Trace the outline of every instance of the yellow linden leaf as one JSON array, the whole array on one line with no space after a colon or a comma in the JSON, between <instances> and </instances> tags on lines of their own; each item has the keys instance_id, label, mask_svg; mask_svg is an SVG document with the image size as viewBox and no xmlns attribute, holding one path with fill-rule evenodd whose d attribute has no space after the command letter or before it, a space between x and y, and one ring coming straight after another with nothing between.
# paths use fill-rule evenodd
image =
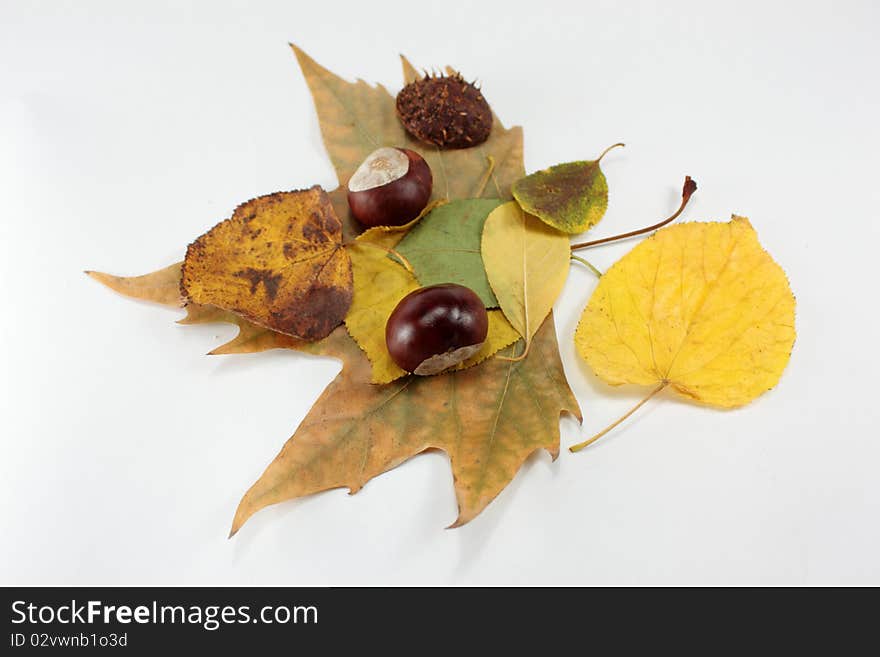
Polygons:
<instances>
[{"instance_id":1,"label":"yellow linden leaf","mask_svg":"<svg viewBox=\"0 0 880 657\"><path fill-rule=\"evenodd\" d=\"M341 323L349 308L352 297L352 276L350 259L342 245L342 227L324 190L315 186L307 190L277 193L257 198L239 206L230 218L218 224L189 246L182 268L181 288L191 302L204 305L211 305L234 312L251 322L281 333L312 341L325 337Z\"/></svg>"},{"instance_id":2,"label":"yellow linden leaf","mask_svg":"<svg viewBox=\"0 0 880 657\"><path fill-rule=\"evenodd\" d=\"M512 201L499 206L489 214L484 225L481 244L481 253L490 285L504 314L514 328L526 341L527 345L552 308L565 283L570 263L570 243L566 235L521 210L516 202Z\"/></svg>"},{"instance_id":3,"label":"yellow linden leaf","mask_svg":"<svg viewBox=\"0 0 880 657\"><path fill-rule=\"evenodd\" d=\"M389 257L388 250L393 249L406 233L384 230L371 229L363 234L347 247L352 262L354 291L352 304L344 323L350 334L368 357L372 365L371 383L383 384L391 382L407 374L391 358L385 342L385 327L388 317L403 297L421 286L412 273ZM475 354L453 369L464 369L477 364L516 341L518 334L499 310L488 311L489 325L487 338L482 348Z\"/></svg>"},{"instance_id":4,"label":"yellow linden leaf","mask_svg":"<svg viewBox=\"0 0 880 657\"><path fill-rule=\"evenodd\" d=\"M762 247L748 219L734 216L729 223L686 223L662 229L637 246L603 275L582 316L575 335L576 349L599 377L611 385L630 384L669 386L686 397L714 406L726 408L742 406L776 385L790 357L795 337L795 300L783 270Z\"/></svg>"}]
</instances>

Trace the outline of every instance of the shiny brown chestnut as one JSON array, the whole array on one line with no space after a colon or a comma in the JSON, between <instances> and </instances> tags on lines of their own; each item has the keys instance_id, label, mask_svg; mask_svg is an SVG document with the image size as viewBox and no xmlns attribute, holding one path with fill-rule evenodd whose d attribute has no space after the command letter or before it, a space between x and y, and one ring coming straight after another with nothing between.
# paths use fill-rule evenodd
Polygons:
<instances>
[{"instance_id":1,"label":"shiny brown chestnut","mask_svg":"<svg viewBox=\"0 0 880 657\"><path fill-rule=\"evenodd\" d=\"M488 315L483 303L476 293L467 287L455 284L441 284L418 289L403 298L391 314L386 324L386 342L389 353L396 364L406 371L421 375L437 374L467 359L479 350L485 341L488 331Z\"/></svg>"},{"instance_id":2,"label":"shiny brown chestnut","mask_svg":"<svg viewBox=\"0 0 880 657\"><path fill-rule=\"evenodd\" d=\"M432 192L432 174L427 162L417 153L408 149L384 147L373 151L355 171L348 183L348 202L354 217L364 226L391 225L402 225L417 217L427 204Z\"/></svg>"}]
</instances>

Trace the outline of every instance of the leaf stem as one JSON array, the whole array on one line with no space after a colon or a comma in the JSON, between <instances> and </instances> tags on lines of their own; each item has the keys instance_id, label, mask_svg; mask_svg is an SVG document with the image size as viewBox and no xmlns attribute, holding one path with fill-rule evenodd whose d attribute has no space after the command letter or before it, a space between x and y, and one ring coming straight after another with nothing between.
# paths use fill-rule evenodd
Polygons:
<instances>
[{"instance_id":1,"label":"leaf stem","mask_svg":"<svg viewBox=\"0 0 880 657\"><path fill-rule=\"evenodd\" d=\"M692 180L690 176L686 176L682 192L682 200L678 209L669 217L660 222L641 229L609 237L582 243L575 244L571 246L572 251L591 247L643 234L660 228L676 219L684 210L687 205L692 194L696 191L697 187L696 182Z\"/></svg>"},{"instance_id":2,"label":"leaf stem","mask_svg":"<svg viewBox=\"0 0 880 657\"><path fill-rule=\"evenodd\" d=\"M598 278L601 278L602 272L589 262L585 259L571 253L571 259L575 260L580 262L590 269Z\"/></svg>"},{"instance_id":3,"label":"leaf stem","mask_svg":"<svg viewBox=\"0 0 880 657\"><path fill-rule=\"evenodd\" d=\"M587 440L572 446L568 449L572 452L577 452L587 447L611 431L634 413L649 400L665 388L669 382L664 380L644 398L639 402L630 410L624 415L601 431Z\"/></svg>"},{"instance_id":4,"label":"leaf stem","mask_svg":"<svg viewBox=\"0 0 880 657\"><path fill-rule=\"evenodd\" d=\"M518 356L511 357L505 356L495 356L499 360L510 362L519 362L525 359L528 355L530 350L531 344L531 340L526 341L524 351Z\"/></svg>"},{"instance_id":5,"label":"leaf stem","mask_svg":"<svg viewBox=\"0 0 880 657\"><path fill-rule=\"evenodd\" d=\"M406 257L393 248L387 247L365 240L358 240L348 243L348 245L367 245L383 251L397 259L408 272L414 276L415 274L413 267Z\"/></svg>"},{"instance_id":6,"label":"leaf stem","mask_svg":"<svg viewBox=\"0 0 880 657\"><path fill-rule=\"evenodd\" d=\"M625 147L625 144L620 142L612 145L606 148L598 157L595 162L598 164L608 152L617 147Z\"/></svg>"},{"instance_id":7,"label":"leaf stem","mask_svg":"<svg viewBox=\"0 0 880 657\"><path fill-rule=\"evenodd\" d=\"M475 194L475 198L481 198L490 179L491 178L495 168L495 159L490 155L486 156L487 162L487 168L482 178L481 179Z\"/></svg>"}]
</instances>

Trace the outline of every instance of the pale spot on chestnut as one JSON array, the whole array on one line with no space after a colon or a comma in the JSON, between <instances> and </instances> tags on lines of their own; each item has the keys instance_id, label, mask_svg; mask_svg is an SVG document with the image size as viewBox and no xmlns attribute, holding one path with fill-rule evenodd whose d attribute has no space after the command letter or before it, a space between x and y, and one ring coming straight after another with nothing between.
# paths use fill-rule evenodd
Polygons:
<instances>
[{"instance_id":1,"label":"pale spot on chestnut","mask_svg":"<svg viewBox=\"0 0 880 657\"><path fill-rule=\"evenodd\" d=\"M429 166L419 154L409 149L382 147L371 153L353 174L348 184L348 200L353 216L364 226L389 225L402 225L414 219L426 207L432 192L432 176Z\"/></svg>"}]
</instances>

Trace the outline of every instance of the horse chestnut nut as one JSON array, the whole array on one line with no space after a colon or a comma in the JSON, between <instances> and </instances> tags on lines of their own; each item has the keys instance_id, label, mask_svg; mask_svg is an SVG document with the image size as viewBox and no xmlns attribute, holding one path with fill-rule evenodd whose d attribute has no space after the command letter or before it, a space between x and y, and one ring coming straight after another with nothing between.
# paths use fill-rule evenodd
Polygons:
<instances>
[{"instance_id":1,"label":"horse chestnut nut","mask_svg":"<svg viewBox=\"0 0 880 657\"><path fill-rule=\"evenodd\" d=\"M372 152L357 169L350 179L348 185L348 202L354 217L364 226L391 225L402 225L417 217L426 206L432 193L432 176L429 166L418 153L407 149L384 147Z\"/></svg>"},{"instance_id":2,"label":"horse chestnut nut","mask_svg":"<svg viewBox=\"0 0 880 657\"><path fill-rule=\"evenodd\" d=\"M483 303L474 291L458 284L441 284L418 289L402 299L391 314L386 324L386 342L389 353L396 364L406 371L421 375L437 374L467 359L481 348L486 339L488 331L488 315Z\"/></svg>"}]
</instances>

